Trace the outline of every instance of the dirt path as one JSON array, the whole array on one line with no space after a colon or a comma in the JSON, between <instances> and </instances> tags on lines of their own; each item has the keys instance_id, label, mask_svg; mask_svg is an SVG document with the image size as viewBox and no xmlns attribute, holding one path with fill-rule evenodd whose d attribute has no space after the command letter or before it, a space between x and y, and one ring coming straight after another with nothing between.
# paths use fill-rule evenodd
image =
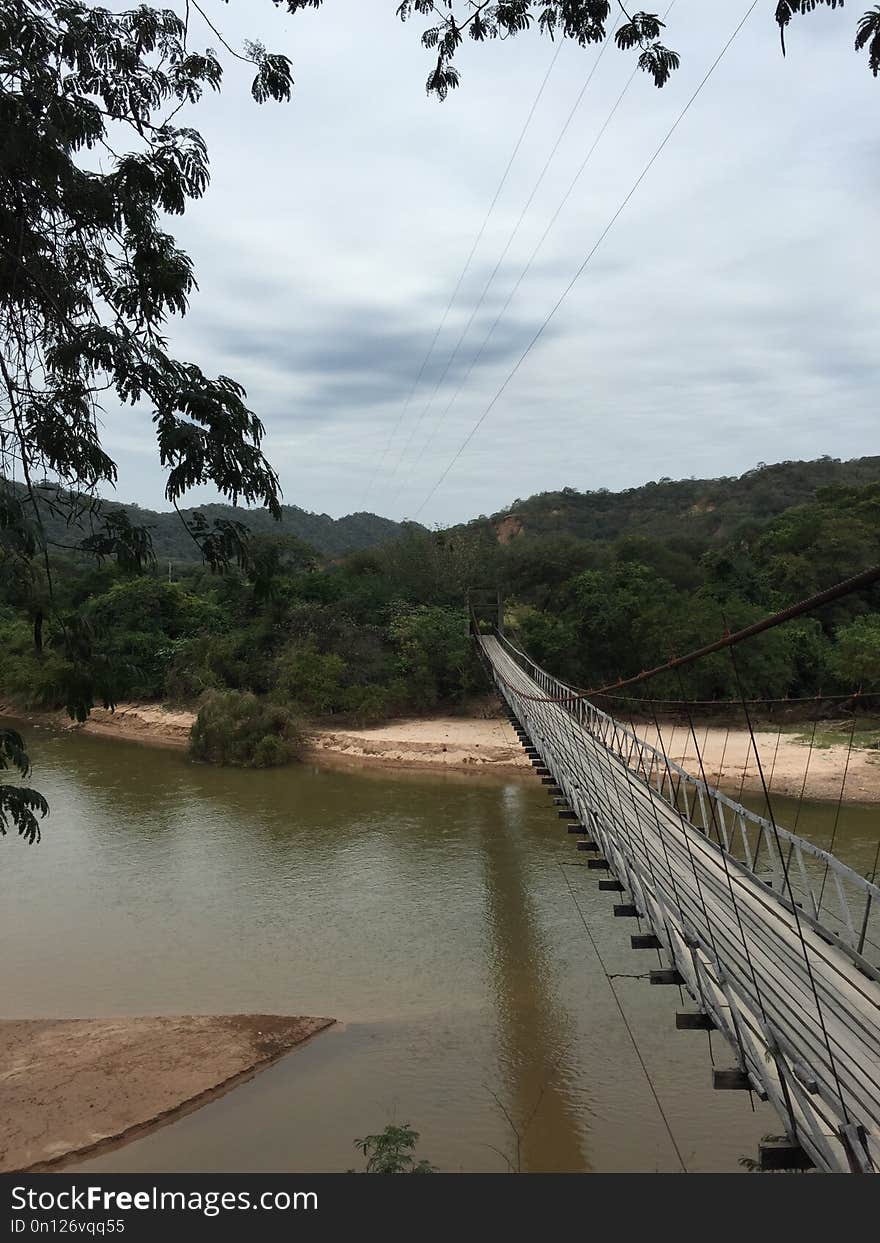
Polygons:
<instances>
[{"instance_id":1,"label":"dirt path","mask_svg":"<svg viewBox=\"0 0 880 1243\"><path fill-rule=\"evenodd\" d=\"M263 1015L235 1015L99 1020L0 1020L0 1171L43 1170L130 1139L225 1092L334 1022L330 1019Z\"/></svg>"}]
</instances>

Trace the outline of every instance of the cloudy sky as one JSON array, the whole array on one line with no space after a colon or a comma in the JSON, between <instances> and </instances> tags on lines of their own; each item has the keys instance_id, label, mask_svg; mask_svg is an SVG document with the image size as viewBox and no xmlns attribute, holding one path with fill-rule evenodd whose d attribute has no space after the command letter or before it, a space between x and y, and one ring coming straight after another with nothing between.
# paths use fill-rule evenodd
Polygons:
<instances>
[{"instance_id":1,"label":"cloudy sky","mask_svg":"<svg viewBox=\"0 0 880 1243\"><path fill-rule=\"evenodd\" d=\"M322 9L292 17L266 0L201 1L232 45L253 37L292 57L296 86L291 104L257 106L250 100L245 66L229 65L225 87L188 116L210 144L213 185L173 230L195 261L201 291L169 335L179 355L240 379L268 429L266 445L289 503L337 516L362 509L443 524L498 510L514 498L561 487L618 489L658 478L742 473L760 461L876 453L880 287L877 280L878 111L880 86L851 46L860 4L795 19L782 60L771 0L763 0L539 340L442 481L438 483L748 7L748 0L675 0L666 41L682 54L682 68L662 92L638 74L597 145L596 139L627 82L634 60L619 51L563 45L452 308L443 315L556 50L538 34L462 49L460 87L442 104L424 94L430 56L418 44L423 20L396 21L396 0L326 0ZM118 497L165 509L148 413L107 409L105 436L120 465ZM512 299L511 293L589 150L596 147ZM560 134L591 71L591 80L560 142ZM203 45L217 45L211 31L195 27ZM441 321L435 348L412 390Z\"/></svg>"}]
</instances>

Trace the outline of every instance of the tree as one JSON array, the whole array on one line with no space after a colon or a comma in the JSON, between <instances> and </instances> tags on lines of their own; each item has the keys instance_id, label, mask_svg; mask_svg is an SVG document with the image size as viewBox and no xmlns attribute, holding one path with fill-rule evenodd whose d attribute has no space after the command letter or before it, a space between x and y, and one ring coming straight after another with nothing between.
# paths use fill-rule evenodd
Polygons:
<instances>
[{"instance_id":1,"label":"tree","mask_svg":"<svg viewBox=\"0 0 880 1243\"><path fill-rule=\"evenodd\" d=\"M151 560L149 534L120 513L101 514L97 491L116 482L116 466L101 444L99 421L102 399L151 405L160 459L167 472L166 497L174 507L191 487L211 482L227 498L279 511L278 480L260 449L264 426L245 403L244 389L229 377L208 378L197 365L171 357L163 333L169 315L184 313L196 279L189 259L163 227L163 216L180 214L208 185L207 149L197 130L173 123L178 110L221 86L222 67L214 51L195 47L188 16L144 6L119 14L75 0L8 0L0 10L0 528L3 555L17 562L23 579L33 578L34 555L40 556L52 596L51 561L44 514L62 515L71 526L88 516L89 533L77 542L83 550L137 569ZM289 61L254 43L244 53L256 69L251 92L257 102L289 99L292 83ZM213 567L243 556L242 527L232 521L209 523L196 513L189 531ZM73 617L58 617L60 635L80 668L88 667L87 632ZM35 833L15 787L2 786L0 800L6 818L30 841ZM82 676L70 680L68 708L75 717L88 713L99 690L93 679ZM6 753L20 770L15 745Z\"/></svg>"},{"instance_id":2,"label":"tree","mask_svg":"<svg viewBox=\"0 0 880 1243\"><path fill-rule=\"evenodd\" d=\"M604 42L610 31L618 49L637 52L639 68L650 75L657 87L663 87L680 64L680 57L660 40L665 24L657 14L638 11L618 0L401 0L396 13L404 23L414 16L426 17L430 24L422 31L421 42L435 59L426 83L427 92L441 100L461 82L454 58L466 37L478 43L517 36L535 28L553 38L559 36L573 40L583 47ZM876 78L880 73L880 5L865 13L858 22L854 49L867 50L870 69ZM778 0L775 15L784 55L786 50L786 33L794 16L814 11L820 4L835 10L843 5L843 0ZM272 0L278 6L285 4L290 12L320 8L324 0Z\"/></svg>"},{"instance_id":3,"label":"tree","mask_svg":"<svg viewBox=\"0 0 880 1243\"><path fill-rule=\"evenodd\" d=\"M838 631L829 663L842 684L850 688L859 687L869 690L880 686L880 613L862 615Z\"/></svg>"},{"instance_id":4,"label":"tree","mask_svg":"<svg viewBox=\"0 0 880 1243\"><path fill-rule=\"evenodd\" d=\"M190 754L196 759L220 765L253 768L264 768L283 764L298 755L303 745L303 735L297 723L285 707L260 701L254 694L229 691L208 693L192 727L190 741Z\"/></svg>"}]
</instances>

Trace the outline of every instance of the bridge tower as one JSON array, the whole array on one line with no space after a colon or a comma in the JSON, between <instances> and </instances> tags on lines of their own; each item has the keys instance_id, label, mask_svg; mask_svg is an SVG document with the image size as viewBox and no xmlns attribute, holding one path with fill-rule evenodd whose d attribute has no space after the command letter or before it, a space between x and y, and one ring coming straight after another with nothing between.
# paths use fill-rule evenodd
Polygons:
<instances>
[{"instance_id":1,"label":"bridge tower","mask_svg":"<svg viewBox=\"0 0 880 1243\"><path fill-rule=\"evenodd\" d=\"M504 600L502 591L499 587L494 589L468 588L466 595L467 623L467 634L471 635L474 631L474 622L479 622L482 618L489 617L492 621L498 634L504 636Z\"/></svg>"}]
</instances>

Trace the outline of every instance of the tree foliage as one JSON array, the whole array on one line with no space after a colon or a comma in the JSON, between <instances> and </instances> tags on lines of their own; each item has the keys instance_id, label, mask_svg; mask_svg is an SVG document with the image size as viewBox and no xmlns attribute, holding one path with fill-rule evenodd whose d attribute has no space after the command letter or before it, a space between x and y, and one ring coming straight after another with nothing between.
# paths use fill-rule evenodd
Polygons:
<instances>
[{"instance_id":1,"label":"tree foliage","mask_svg":"<svg viewBox=\"0 0 880 1243\"><path fill-rule=\"evenodd\" d=\"M27 842L31 844L40 840L39 822L49 811L46 801L37 791L19 784L14 785L2 784L0 788L0 836L5 836L10 828L14 828ZM0 770L16 769L21 778L28 778L30 766L21 736L11 728L0 729Z\"/></svg>"},{"instance_id":2,"label":"tree foliage","mask_svg":"<svg viewBox=\"0 0 880 1243\"><path fill-rule=\"evenodd\" d=\"M432 55L432 66L426 81L426 92L442 101L462 80L454 58L466 39L478 43L515 37L535 30L552 38L568 38L583 47L603 43L610 34L619 50L637 53L638 68L649 75L658 89L664 87L680 64L680 56L663 42L664 22L657 13L634 10L620 0L404 0L397 4L397 16L403 21L422 18L428 23L421 32L421 44ZM880 5L862 15L857 27L855 50L867 49L870 68L875 77L880 73ZM779 29L783 54L786 50L786 32L794 17L824 6L833 10L843 6L843 0L778 0L774 18ZM320 8L324 0L272 0L278 6L284 5L291 13Z\"/></svg>"},{"instance_id":3,"label":"tree foliage","mask_svg":"<svg viewBox=\"0 0 880 1243\"><path fill-rule=\"evenodd\" d=\"M207 147L196 129L176 123L177 114L221 86L223 67L214 50L197 44L185 13L143 5L121 13L76 0L8 0L0 10L0 536L4 557L15 560L19 575L48 597L35 613L34 644L39 657L43 614L52 609L67 668L76 670L65 682L70 714L82 720L96 700L113 705L113 678L96 656L87 619L55 609L48 518L69 531L74 547L132 570L151 564L150 535L121 512L102 513L97 493L116 484L117 468L101 442L100 419L104 402L150 408L159 457L166 473L166 497L174 507L193 486L210 483L228 499L279 511L278 480L262 452L263 424L246 405L243 387L228 376L208 377L197 364L171 356L163 331L170 316L184 314L196 281L191 263L165 226L205 192L209 181ZM210 521L195 513L188 522L190 536L215 568L243 557L243 526L234 520ZM244 51L254 68L252 94L257 101L289 99L292 83L289 60L253 43ZM20 793L0 786L4 812L28 838L35 836Z\"/></svg>"},{"instance_id":4,"label":"tree foliage","mask_svg":"<svg viewBox=\"0 0 880 1243\"><path fill-rule=\"evenodd\" d=\"M695 481L664 484L624 494L559 493L522 501L514 512L524 517L520 534L502 544L488 520L448 531L407 530L395 544L327 559L286 537L259 536L251 563L218 576L198 565L181 568L174 583L154 571L138 573L72 553L58 559L55 587L57 610L43 618L39 655L32 635L44 595L18 583L12 563L0 556L0 696L30 709L64 706L84 680L112 698L169 700L199 709L193 752L208 761L261 767L297 757L300 718L361 726L404 714L462 710L488 689L465 632L464 598L473 585L502 587L509 628L532 657L561 677L589 689L664 663L875 563L880 545L880 481L857 486L824 480L880 475L880 462L847 464L797 463L765 468L715 490L716 510L694 501ZM752 698L825 695L880 692L880 592L876 588L767 633L737 649L741 686ZM652 696L707 700L736 698L740 688L728 653L722 652L648 684ZM773 493L799 502L780 511L767 504L766 475ZM591 538L582 539L565 528L583 523ZM8 813L27 810L17 794Z\"/></svg>"}]
</instances>

